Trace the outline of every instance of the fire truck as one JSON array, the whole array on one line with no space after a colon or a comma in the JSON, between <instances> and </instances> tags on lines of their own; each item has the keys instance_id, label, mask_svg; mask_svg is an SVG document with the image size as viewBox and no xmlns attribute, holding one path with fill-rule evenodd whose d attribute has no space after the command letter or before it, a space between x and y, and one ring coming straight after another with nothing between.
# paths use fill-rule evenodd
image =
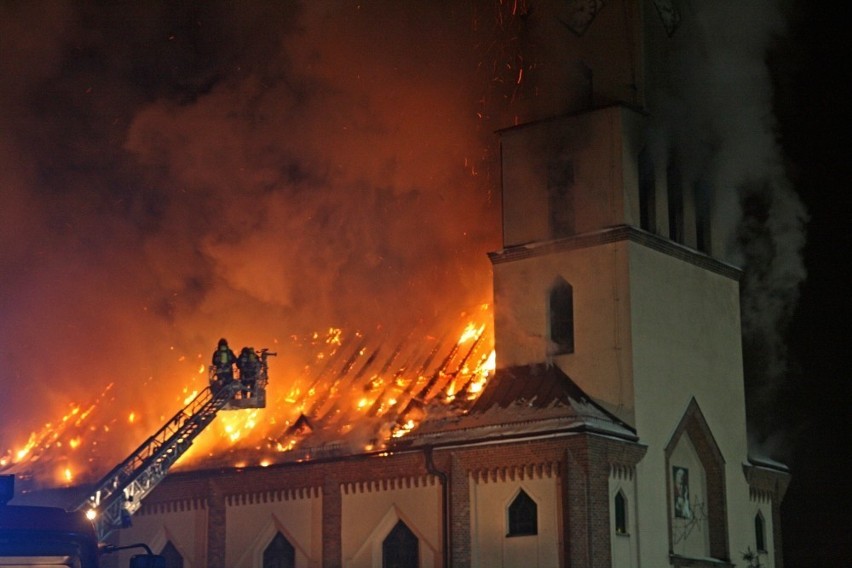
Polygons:
<instances>
[{"instance_id":1,"label":"fire truck","mask_svg":"<svg viewBox=\"0 0 852 568\"><path fill-rule=\"evenodd\" d=\"M148 546L143 543L119 547L99 544L95 527L82 511L69 511L56 507L7 505L14 492L14 475L1 475L0 480L0 567L47 567L98 568L103 555L127 549L142 548L146 553L132 556L130 560L130 568L166 568L165 558L154 554Z\"/></svg>"},{"instance_id":2,"label":"fire truck","mask_svg":"<svg viewBox=\"0 0 852 568\"><path fill-rule=\"evenodd\" d=\"M117 529L129 526L131 516L141 507L142 501L163 479L172 465L182 456L201 432L213 421L220 410L235 410L265 407L268 378L268 358L277 354L265 348L256 352L261 364L256 382L248 392L238 380L225 385L216 379L215 369L210 368L210 384L94 486L88 498L70 511L57 508L8 505L13 495L14 476L0 476L0 567L19 566L65 566L83 568L97 568L100 555L122 549L139 547L147 552L131 558L131 568L159 568L165 566L163 558L154 554L143 544L120 547L104 545L107 536Z\"/></svg>"}]
</instances>

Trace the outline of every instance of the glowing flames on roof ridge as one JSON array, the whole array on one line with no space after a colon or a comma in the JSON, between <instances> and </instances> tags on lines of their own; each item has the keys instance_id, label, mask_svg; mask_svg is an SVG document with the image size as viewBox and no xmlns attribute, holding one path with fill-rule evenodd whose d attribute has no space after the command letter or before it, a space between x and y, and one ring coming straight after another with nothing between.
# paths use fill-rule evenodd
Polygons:
<instances>
[{"instance_id":1,"label":"glowing flames on roof ridge","mask_svg":"<svg viewBox=\"0 0 852 568\"><path fill-rule=\"evenodd\" d=\"M463 412L475 401L494 369L493 337L487 332L491 315L489 304L483 304L471 314L465 315L455 342L432 334L411 332L396 344L382 339L374 340L359 331L349 332L334 326L302 338L291 335L289 346L281 349L291 360L276 362L270 370L267 409L221 412L178 462L177 467L216 465L267 465L282 461L295 461L352 453L383 451L391 440L410 434L434 407ZM123 419L117 419L114 406L103 402L115 400L112 382L87 405L73 403L60 418L31 433L26 443L0 455L0 469L50 485L68 485L100 475L125 457L107 458L101 450L107 437L124 437L132 431L116 426L121 424L145 427L138 408L122 408ZM186 405L200 390L196 372L190 383L181 387L177 400ZM154 411L143 408L148 423L158 415L164 420L173 410ZM121 445L127 449L135 443L125 438ZM163 395L159 399L166 405L171 398ZM299 358L308 363L289 362Z\"/></svg>"}]
</instances>

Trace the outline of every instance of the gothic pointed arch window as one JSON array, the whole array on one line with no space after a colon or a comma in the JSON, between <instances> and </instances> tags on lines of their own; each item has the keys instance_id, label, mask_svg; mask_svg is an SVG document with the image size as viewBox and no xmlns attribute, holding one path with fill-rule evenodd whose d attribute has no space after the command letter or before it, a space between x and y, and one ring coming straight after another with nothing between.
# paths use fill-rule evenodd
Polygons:
<instances>
[{"instance_id":1,"label":"gothic pointed arch window","mask_svg":"<svg viewBox=\"0 0 852 568\"><path fill-rule=\"evenodd\" d=\"M627 500L623 492L620 489L615 496L614 501L614 522L616 534L623 535L627 535L628 520Z\"/></svg>"},{"instance_id":2,"label":"gothic pointed arch window","mask_svg":"<svg viewBox=\"0 0 852 568\"><path fill-rule=\"evenodd\" d=\"M172 542L168 541L159 554L165 559L165 568L183 568L184 564L182 556Z\"/></svg>"},{"instance_id":3,"label":"gothic pointed arch window","mask_svg":"<svg viewBox=\"0 0 852 568\"><path fill-rule=\"evenodd\" d=\"M574 352L574 325L573 302L573 287L564 278L558 277L551 287L549 294L549 335L552 346L552 355L568 354Z\"/></svg>"},{"instance_id":4,"label":"gothic pointed arch window","mask_svg":"<svg viewBox=\"0 0 852 568\"><path fill-rule=\"evenodd\" d=\"M754 520L756 550L759 552L767 552L766 541L765 521L763 517L762 512L758 511Z\"/></svg>"},{"instance_id":5,"label":"gothic pointed arch window","mask_svg":"<svg viewBox=\"0 0 852 568\"><path fill-rule=\"evenodd\" d=\"M522 488L508 507L508 527L507 536L525 536L537 534L537 504Z\"/></svg>"},{"instance_id":6,"label":"gothic pointed arch window","mask_svg":"<svg viewBox=\"0 0 852 568\"><path fill-rule=\"evenodd\" d=\"M278 532L264 551L263 556L263 568L295 568L295 550L291 543L279 532Z\"/></svg>"},{"instance_id":7,"label":"gothic pointed arch window","mask_svg":"<svg viewBox=\"0 0 852 568\"><path fill-rule=\"evenodd\" d=\"M400 519L388 534L382 544L382 568L419 568L419 542L417 537L407 525Z\"/></svg>"}]
</instances>

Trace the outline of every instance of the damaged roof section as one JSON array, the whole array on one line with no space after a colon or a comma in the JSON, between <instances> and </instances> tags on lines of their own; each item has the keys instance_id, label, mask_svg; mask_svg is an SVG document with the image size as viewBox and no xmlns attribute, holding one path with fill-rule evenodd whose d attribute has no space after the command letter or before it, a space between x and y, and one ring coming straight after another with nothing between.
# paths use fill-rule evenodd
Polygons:
<instances>
[{"instance_id":1,"label":"damaged roof section","mask_svg":"<svg viewBox=\"0 0 852 568\"><path fill-rule=\"evenodd\" d=\"M557 366L544 363L498 369L474 404L464 413L447 411L440 413L430 410L426 418L415 430L395 444L399 448L408 447L472 442L556 433L581 432L593 432L633 441L638 439L634 429L596 403Z\"/></svg>"}]
</instances>

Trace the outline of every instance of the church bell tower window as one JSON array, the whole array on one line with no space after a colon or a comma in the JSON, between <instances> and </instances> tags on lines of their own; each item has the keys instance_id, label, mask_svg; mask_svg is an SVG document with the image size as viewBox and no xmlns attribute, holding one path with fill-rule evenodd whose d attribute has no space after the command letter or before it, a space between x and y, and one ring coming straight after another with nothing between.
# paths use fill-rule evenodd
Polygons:
<instances>
[{"instance_id":1,"label":"church bell tower window","mask_svg":"<svg viewBox=\"0 0 852 568\"><path fill-rule=\"evenodd\" d=\"M549 335L551 343L551 354L556 355L574 353L573 289L571 285L560 277L551 288L549 295Z\"/></svg>"},{"instance_id":2,"label":"church bell tower window","mask_svg":"<svg viewBox=\"0 0 852 568\"><path fill-rule=\"evenodd\" d=\"M673 153L667 169L668 222L669 224L669 236L670 240L680 243L684 243L684 200L680 167Z\"/></svg>"},{"instance_id":3,"label":"church bell tower window","mask_svg":"<svg viewBox=\"0 0 852 568\"><path fill-rule=\"evenodd\" d=\"M640 227L645 230L652 232L656 232L656 183L653 163L648 148L644 148L640 153L638 157L638 164L640 219Z\"/></svg>"}]
</instances>

